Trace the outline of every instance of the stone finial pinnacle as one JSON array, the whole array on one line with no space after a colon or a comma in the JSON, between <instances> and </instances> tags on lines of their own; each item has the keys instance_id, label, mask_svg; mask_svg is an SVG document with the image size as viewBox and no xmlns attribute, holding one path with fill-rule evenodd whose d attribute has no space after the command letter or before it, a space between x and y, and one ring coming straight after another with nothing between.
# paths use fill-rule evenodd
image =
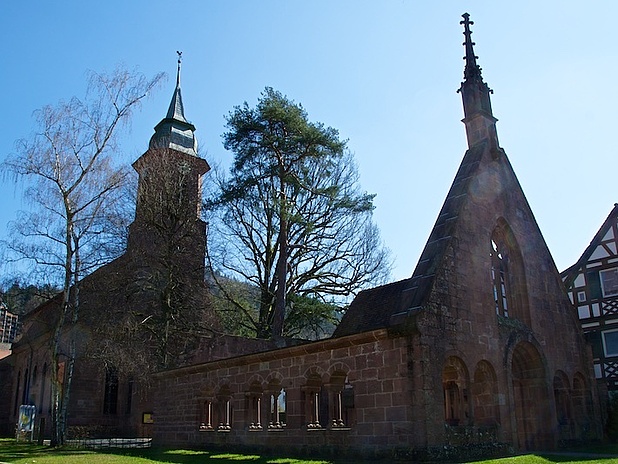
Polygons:
<instances>
[{"instance_id":1,"label":"stone finial pinnacle","mask_svg":"<svg viewBox=\"0 0 618 464\"><path fill-rule=\"evenodd\" d=\"M465 47L465 54L464 59L466 63L464 70L464 80L470 80L477 79L482 82L481 70L476 61L477 57L474 53L474 48L475 43L471 39L472 32L469 27L475 23L470 20L470 16L467 12L462 15L463 19L460 24L464 25L464 32L465 40L463 44Z\"/></svg>"},{"instance_id":2,"label":"stone finial pinnacle","mask_svg":"<svg viewBox=\"0 0 618 464\"><path fill-rule=\"evenodd\" d=\"M472 32L469 27L473 24L468 13L463 13L463 20L459 23L464 26L464 35L465 57L464 79L459 90L462 96L465 116L463 121L466 127L468 142L470 147L485 139L489 139L493 157L499 152L495 124L497 120L492 113L490 97L492 91L482 79L481 70L477 63L473 48L475 44L471 39Z\"/></svg>"}]
</instances>

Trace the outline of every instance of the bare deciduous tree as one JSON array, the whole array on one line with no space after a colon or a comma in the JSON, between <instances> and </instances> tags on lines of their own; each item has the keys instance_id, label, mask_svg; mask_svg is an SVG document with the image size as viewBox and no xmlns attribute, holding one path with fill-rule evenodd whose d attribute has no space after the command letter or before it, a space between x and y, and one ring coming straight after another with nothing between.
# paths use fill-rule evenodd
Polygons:
<instances>
[{"instance_id":1,"label":"bare deciduous tree","mask_svg":"<svg viewBox=\"0 0 618 464\"><path fill-rule=\"evenodd\" d=\"M80 316L80 283L83 276L115 256L118 249L108 248L109 238L117 236L113 226L119 220L110 213L115 211L116 194L123 184L127 169L116 166L113 157L119 131L129 120L132 113L161 79L161 73L150 80L141 75L119 69L110 74L92 73L85 99L74 98L53 106L45 106L36 113L37 132L29 138L18 141L17 152L5 161L3 168L28 186L24 194L33 206L31 211L23 213L13 225L13 239L9 245L16 258L30 260L51 280L59 276L62 290L58 313L50 342L52 387L52 444L63 444L67 428L67 413L76 354L75 326ZM58 376L64 370L64 379Z\"/></svg>"}]
</instances>

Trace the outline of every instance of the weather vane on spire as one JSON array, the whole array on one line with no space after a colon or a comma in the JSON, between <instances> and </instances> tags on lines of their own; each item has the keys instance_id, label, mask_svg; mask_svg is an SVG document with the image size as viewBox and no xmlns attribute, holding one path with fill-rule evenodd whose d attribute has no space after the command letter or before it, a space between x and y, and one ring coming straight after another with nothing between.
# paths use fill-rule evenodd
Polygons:
<instances>
[{"instance_id":1,"label":"weather vane on spire","mask_svg":"<svg viewBox=\"0 0 618 464\"><path fill-rule=\"evenodd\" d=\"M182 51L176 51L177 55L178 55L178 59L177 64L178 62L177 77L177 88L180 84L180 73L182 57Z\"/></svg>"}]
</instances>

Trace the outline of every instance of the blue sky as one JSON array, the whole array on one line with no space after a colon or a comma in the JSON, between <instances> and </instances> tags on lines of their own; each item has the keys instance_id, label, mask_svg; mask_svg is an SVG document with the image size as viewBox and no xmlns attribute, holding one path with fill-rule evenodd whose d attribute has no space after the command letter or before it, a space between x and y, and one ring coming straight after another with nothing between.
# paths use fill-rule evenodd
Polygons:
<instances>
[{"instance_id":1,"label":"blue sky","mask_svg":"<svg viewBox=\"0 0 618 464\"><path fill-rule=\"evenodd\" d=\"M182 86L186 117L195 124L202 154L212 163L228 164L232 156L223 149L224 115L245 101L254 104L265 86L271 86L304 105L311 119L337 128L355 154L364 190L377 194L375 219L396 261L392 279L410 277L464 153L466 145L460 96L456 93L463 76L461 13L470 12L476 53L486 81L494 91L492 102L501 146L506 150L560 271L575 262L618 199L616 179L618 107L618 1L497 1L325 0L237 0L165 2L153 0L67 1L49 2L26 0L3 3L0 19L1 71L0 160L14 150L16 138L27 137L33 129L33 110L84 93L87 70L106 71L120 63L149 75L165 70L170 78L134 118L131 132L124 137L120 158L130 163L145 150L154 126L164 115L173 91L177 49L183 52ZM6 224L28 205L22 201L20 186L5 178L0 186L0 238L6 238Z\"/></svg>"}]
</instances>

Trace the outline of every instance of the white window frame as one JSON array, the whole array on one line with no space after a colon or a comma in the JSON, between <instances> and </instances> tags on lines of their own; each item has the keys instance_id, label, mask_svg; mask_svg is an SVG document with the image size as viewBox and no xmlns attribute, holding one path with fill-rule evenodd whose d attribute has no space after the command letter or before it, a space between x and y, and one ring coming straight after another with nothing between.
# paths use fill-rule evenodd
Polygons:
<instances>
[{"instance_id":1,"label":"white window frame","mask_svg":"<svg viewBox=\"0 0 618 464\"><path fill-rule=\"evenodd\" d=\"M615 273L616 275L616 279L618 279L618 268L612 268L608 269L600 270L599 273L600 280L603 297L605 297L618 296L618 284L616 287L613 292L610 293L609 288L606 292L605 285L603 276L604 274Z\"/></svg>"},{"instance_id":2,"label":"white window frame","mask_svg":"<svg viewBox=\"0 0 618 464\"><path fill-rule=\"evenodd\" d=\"M613 357L618 356L618 346L614 352L609 353L607 348L606 337L607 334L614 334L618 335L618 329L614 330L602 331L602 340L604 353L606 357Z\"/></svg>"}]
</instances>

